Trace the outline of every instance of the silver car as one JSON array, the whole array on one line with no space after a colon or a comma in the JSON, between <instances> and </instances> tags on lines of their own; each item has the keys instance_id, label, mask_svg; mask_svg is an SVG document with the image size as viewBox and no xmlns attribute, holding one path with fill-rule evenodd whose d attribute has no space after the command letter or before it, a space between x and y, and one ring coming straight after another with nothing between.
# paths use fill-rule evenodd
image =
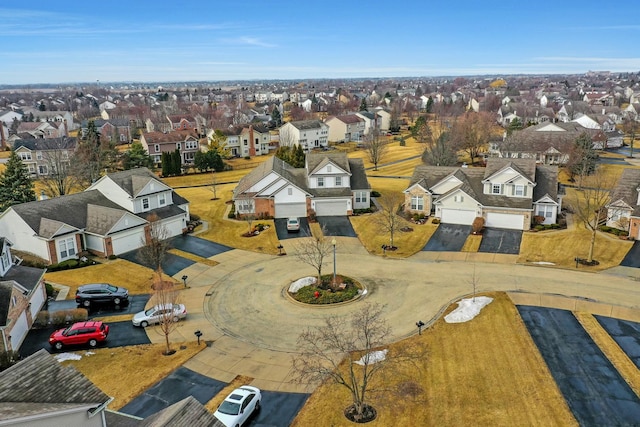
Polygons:
<instances>
[{"instance_id":1,"label":"silver car","mask_svg":"<svg viewBox=\"0 0 640 427\"><path fill-rule=\"evenodd\" d=\"M164 321L164 319L169 319L175 322L185 318L187 314L186 307L182 304L166 304L162 307L157 305L134 315L132 322L134 326L147 327L148 325L160 323Z\"/></svg>"}]
</instances>

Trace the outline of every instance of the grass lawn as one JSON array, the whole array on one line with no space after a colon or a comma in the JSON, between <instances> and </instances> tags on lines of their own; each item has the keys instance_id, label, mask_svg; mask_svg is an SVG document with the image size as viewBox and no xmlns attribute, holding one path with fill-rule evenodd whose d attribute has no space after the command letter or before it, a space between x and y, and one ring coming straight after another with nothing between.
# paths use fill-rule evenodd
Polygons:
<instances>
[{"instance_id":1,"label":"grass lawn","mask_svg":"<svg viewBox=\"0 0 640 427\"><path fill-rule=\"evenodd\" d=\"M248 222L243 220L231 220L227 218L226 213L229 206L226 202L231 200L234 184L223 184L218 186L217 195L219 200L211 200L214 194L206 187L186 188L175 190L182 196L190 201L190 211L194 214L199 215L201 219L208 222L208 230L197 235L199 237L211 240L231 247L269 254L277 254L279 241L276 234L273 220L257 220L253 222L252 227L259 223L267 224L271 227L256 236L247 238L241 235L249 230Z\"/></svg>"},{"instance_id":2,"label":"grass lawn","mask_svg":"<svg viewBox=\"0 0 640 427\"><path fill-rule=\"evenodd\" d=\"M461 252L478 252L482 239L482 235L474 235L470 234L467 238L462 248L461 247Z\"/></svg>"},{"instance_id":3,"label":"grass lawn","mask_svg":"<svg viewBox=\"0 0 640 427\"><path fill-rule=\"evenodd\" d=\"M378 419L366 424L373 427L394 425L409 426L425 425L432 426L513 426L517 425L538 426L558 425L567 426L577 425L534 343L509 298L504 293L490 293L496 299L469 323L448 324L442 318L421 334L390 346L391 358L395 349L404 346L421 345L427 347L428 357L419 363L421 369L411 368L413 384L399 384L397 375L380 376L374 385L384 387L389 391L373 403L378 412ZM312 425L335 426L353 426L343 415L343 410L351 401L344 387L327 383L320 386L311 396L292 424L296 427ZM412 390L418 393L404 393L399 390Z\"/></svg>"},{"instance_id":4,"label":"grass lawn","mask_svg":"<svg viewBox=\"0 0 640 427\"><path fill-rule=\"evenodd\" d=\"M83 351L78 353L82 355L82 359L62 362L63 364L73 366L77 369L109 396L114 397L114 401L109 405L109 409L118 410L131 401L145 390L181 366L193 356L206 347L202 344L198 346L196 342L172 344L172 348L177 350L175 354L168 356L161 355L165 348L165 344L149 344L115 348L104 348L90 350L96 354L88 355ZM117 369L111 369L110 366L117 366Z\"/></svg>"},{"instance_id":5,"label":"grass lawn","mask_svg":"<svg viewBox=\"0 0 640 427\"><path fill-rule=\"evenodd\" d=\"M350 217L352 225L362 245L366 248L369 253L376 254L383 254L382 245L390 243L390 234L378 223L381 213L374 213ZM386 251L387 256L395 258L404 258L414 254L420 251L437 228L437 226L429 223L420 225L400 219L402 226L412 227L413 231L409 232L395 231L393 245L399 248L394 251Z\"/></svg>"},{"instance_id":6,"label":"grass lawn","mask_svg":"<svg viewBox=\"0 0 640 427\"><path fill-rule=\"evenodd\" d=\"M73 299L78 286L88 283L98 283L107 282L117 286L121 286L128 289L130 294L146 294L151 293L151 284L155 273L150 269L122 259L119 259L92 266L82 268L46 273L44 277L45 281L63 285L70 287L69 293L66 299ZM174 280L166 275L165 280Z\"/></svg>"}]
</instances>

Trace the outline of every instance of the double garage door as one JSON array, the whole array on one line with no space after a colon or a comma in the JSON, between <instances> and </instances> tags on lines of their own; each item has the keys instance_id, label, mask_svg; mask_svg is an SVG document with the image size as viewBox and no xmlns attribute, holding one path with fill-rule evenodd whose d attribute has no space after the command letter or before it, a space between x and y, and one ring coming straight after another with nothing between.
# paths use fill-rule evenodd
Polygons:
<instances>
[{"instance_id":1,"label":"double garage door","mask_svg":"<svg viewBox=\"0 0 640 427\"><path fill-rule=\"evenodd\" d=\"M343 216L347 215L347 202L344 200L335 200L333 201L316 201L315 206L316 216Z\"/></svg>"}]
</instances>

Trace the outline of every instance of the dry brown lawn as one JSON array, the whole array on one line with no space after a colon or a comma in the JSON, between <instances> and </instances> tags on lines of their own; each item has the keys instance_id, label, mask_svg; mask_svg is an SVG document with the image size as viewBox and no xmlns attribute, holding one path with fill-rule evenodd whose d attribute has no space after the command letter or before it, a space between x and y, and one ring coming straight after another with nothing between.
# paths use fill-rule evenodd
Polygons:
<instances>
[{"instance_id":1,"label":"dry brown lawn","mask_svg":"<svg viewBox=\"0 0 640 427\"><path fill-rule=\"evenodd\" d=\"M176 190L180 195L190 201L190 209L191 213L199 215L201 219L208 222L208 230L197 235L199 237L211 240L231 247L269 254L278 254L277 247L279 243L275 229L273 220L257 220L252 223L252 227L259 223L268 224L271 228L254 237L242 237L249 229L248 221L227 219L227 212L230 207L227 201L231 201L234 184L218 185L217 194L219 200L212 200L213 194L208 187L184 188Z\"/></svg>"},{"instance_id":2,"label":"dry brown lawn","mask_svg":"<svg viewBox=\"0 0 640 427\"><path fill-rule=\"evenodd\" d=\"M552 425L573 426L577 424L513 304L504 293L491 293L495 300L470 322L448 325L443 318L419 335L390 346L391 358L395 349L402 346L421 345L427 348L427 357L421 364L421 369L410 368L414 380L399 383L396 375L381 377L375 386L381 385L391 391L373 403L378 412L378 419L366 425L377 426L547 426ZM342 413L351 400L344 387L327 383L319 387L311 396L292 424L296 427L315 425L330 426L351 426Z\"/></svg>"},{"instance_id":3,"label":"dry brown lawn","mask_svg":"<svg viewBox=\"0 0 640 427\"><path fill-rule=\"evenodd\" d=\"M121 408L154 384L182 365L205 347L194 342L172 344L172 348L176 350L175 354L168 356L161 355L165 348L165 344L149 344L115 348L106 348L91 350L94 354L88 355L84 352L77 352L82 355L82 359L62 362L63 364L73 366L83 374L105 393L115 399L110 405L110 409L117 410ZM118 368L111 369L111 365Z\"/></svg>"},{"instance_id":4,"label":"dry brown lawn","mask_svg":"<svg viewBox=\"0 0 640 427\"><path fill-rule=\"evenodd\" d=\"M369 253L376 254L384 254L381 248L383 244L390 245L390 236L389 232L385 231L382 225L382 213L378 213L368 214L350 217L352 225L362 245L366 248ZM419 252L436 230L437 226L430 223L419 225L401 219L402 226L410 227L414 230L409 232L395 231L393 245L399 248L394 251L386 251L387 256L395 258L404 258Z\"/></svg>"},{"instance_id":5,"label":"dry brown lawn","mask_svg":"<svg viewBox=\"0 0 640 427\"><path fill-rule=\"evenodd\" d=\"M121 286L128 289L130 294L147 294L151 292L151 285L155 273L150 269L134 263L122 259L118 259L91 266L69 270L53 272L49 272L45 274L45 281L70 287L69 293L66 299L73 299L78 286L88 283L101 283L106 282L117 286ZM171 277L165 275L165 279L173 281Z\"/></svg>"},{"instance_id":6,"label":"dry brown lawn","mask_svg":"<svg viewBox=\"0 0 640 427\"><path fill-rule=\"evenodd\" d=\"M466 240L461 250L461 252L478 252L482 239L482 235L469 235Z\"/></svg>"}]
</instances>

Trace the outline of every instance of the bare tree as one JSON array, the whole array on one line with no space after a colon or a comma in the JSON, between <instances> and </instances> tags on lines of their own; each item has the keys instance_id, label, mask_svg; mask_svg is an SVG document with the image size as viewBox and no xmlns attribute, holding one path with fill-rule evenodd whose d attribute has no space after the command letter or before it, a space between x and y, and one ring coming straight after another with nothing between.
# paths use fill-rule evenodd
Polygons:
<instances>
[{"instance_id":1,"label":"bare tree","mask_svg":"<svg viewBox=\"0 0 640 427\"><path fill-rule=\"evenodd\" d=\"M427 146L422 156L423 162L430 165L437 166L452 166L456 165L458 161L457 154L449 139L449 133L442 133L433 145Z\"/></svg>"},{"instance_id":2,"label":"bare tree","mask_svg":"<svg viewBox=\"0 0 640 427\"><path fill-rule=\"evenodd\" d=\"M630 145L629 157L633 157L633 152L635 139L640 131L640 124L636 120L630 117L624 119L622 127L624 132L629 137Z\"/></svg>"},{"instance_id":3,"label":"bare tree","mask_svg":"<svg viewBox=\"0 0 640 427\"><path fill-rule=\"evenodd\" d=\"M387 151L387 141L383 138L380 137L380 131L376 128L372 128L369 134L365 137L364 146L369 160L374 166L374 170L378 170L378 165L382 160Z\"/></svg>"},{"instance_id":4,"label":"bare tree","mask_svg":"<svg viewBox=\"0 0 640 427\"><path fill-rule=\"evenodd\" d=\"M170 281L160 281L155 284L154 289L153 298L154 307L157 311L157 316L159 332L165 337L166 348L163 354L168 355L173 353L170 344L169 335L177 328L179 319L175 311L179 298L179 293L175 288L175 284Z\"/></svg>"},{"instance_id":5,"label":"bare tree","mask_svg":"<svg viewBox=\"0 0 640 427\"><path fill-rule=\"evenodd\" d=\"M157 276L156 283L162 283L162 264L170 247L170 242L168 241L169 233L165 226L161 222L159 217L154 213L147 217L148 225L148 229L146 239L143 238L143 245L140 249L138 256L142 263L153 268Z\"/></svg>"},{"instance_id":6,"label":"bare tree","mask_svg":"<svg viewBox=\"0 0 640 427\"><path fill-rule=\"evenodd\" d=\"M475 302L475 299L477 291L477 287L479 282L479 278L476 274L476 267L474 263L473 268L472 275L469 281L472 286L473 290L473 302Z\"/></svg>"},{"instance_id":7,"label":"bare tree","mask_svg":"<svg viewBox=\"0 0 640 427\"><path fill-rule=\"evenodd\" d=\"M606 219L606 207L611 201L610 191L613 186L613 179L605 173L600 168L596 168L595 172L590 175L584 175L579 178L583 184L582 188L576 189L569 201L578 220L591 232L591 236L588 253L587 262L592 263L596 236L599 224Z\"/></svg>"},{"instance_id":8,"label":"bare tree","mask_svg":"<svg viewBox=\"0 0 640 427\"><path fill-rule=\"evenodd\" d=\"M380 212L374 216L375 221L390 235L390 245L392 249L394 246L394 238L395 232L401 228L402 218L397 214L404 202L404 197L402 193L394 192L387 193L383 193L377 200L380 207Z\"/></svg>"},{"instance_id":9,"label":"bare tree","mask_svg":"<svg viewBox=\"0 0 640 427\"><path fill-rule=\"evenodd\" d=\"M458 118L451 129L452 135L452 139L460 150L466 151L469 155L472 165L479 154L491 139L495 132L496 124L491 114L484 112L477 113L473 112L467 112L462 117Z\"/></svg>"},{"instance_id":10,"label":"bare tree","mask_svg":"<svg viewBox=\"0 0 640 427\"><path fill-rule=\"evenodd\" d=\"M251 234L253 229L252 226L252 225L256 218L255 214L251 213L247 214L246 213L243 217L247 223L248 227L247 235L249 235Z\"/></svg>"},{"instance_id":11,"label":"bare tree","mask_svg":"<svg viewBox=\"0 0 640 427\"><path fill-rule=\"evenodd\" d=\"M213 199L211 200L216 200L220 199L217 196L217 178L215 172L215 170L212 171L211 186L211 190L213 193Z\"/></svg>"},{"instance_id":12,"label":"bare tree","mask_svg":"<svg viewBox=\"0 0 640 427\"><path fill-rule=\"evenodd\" d=\"M322 268L326 258L332 254L333 248L332 240L325 236L325 231L323 228L319 236L309 236L296 243L294 247L295 251L294 256L300 261L313 267L317 272L317 284L321 283Z\"/></svg>"},{"instance_id":13,"label":"bare tree","mask_svg":"<svg viewBox=\"0 0 640 427\"><path fill-rule=\"evenodd\" d=\"M69 156L69 152L64 147L54 148L43 151L43 157L47 170L48 174L44 176L41 180L46 193L52 197L56 197L68 194L81 187L81 179L76 172L76 168L72 167L72 162L76 161L75 157Z\"/></svg>"},{"instance_id":14,"label":"bare tree","mask_svg":"<svg viewBox=\"0 0 640 427\"><path fill-rule=\"evenodd\" d=\"M394 368L411 363L417 369L416 361L424 357L424 346L407 346L407 351L388 353L386 349L380 349L391 337L391 330L383 316L384 306L365 304L362 308L348 317L340 316L326 316L324 326L309 328L298 337L299 352L293 359L294 371L299 382L318 383L326 381L342 386L349 390L352 403L345 412L345 416L356 422L365 422L375 418L375 409L369 403L372 398L386 391L379 381L377 386L372 380L385 371L393 371L397 376L400 372Z\"/></svg>"}]
</instances>

